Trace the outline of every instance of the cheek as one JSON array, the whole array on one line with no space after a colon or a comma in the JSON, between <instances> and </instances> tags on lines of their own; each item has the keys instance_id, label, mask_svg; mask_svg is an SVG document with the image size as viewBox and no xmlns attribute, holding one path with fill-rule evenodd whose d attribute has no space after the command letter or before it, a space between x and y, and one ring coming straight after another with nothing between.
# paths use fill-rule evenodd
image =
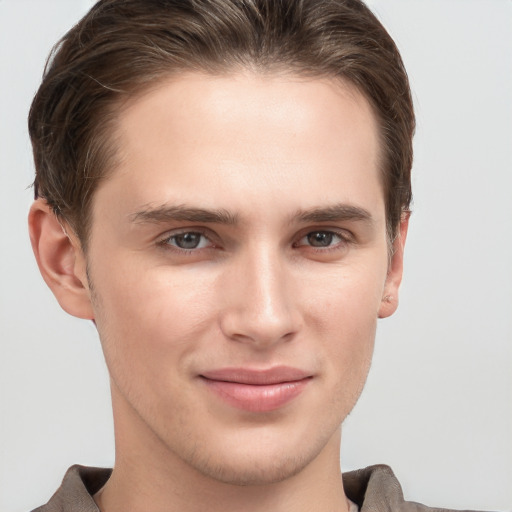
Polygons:
<instances>
[{"instance_id":1,"label":"cheek","mask_svg":"<svg viewBox=\"0 0 512 512\"><path fill-rule=\"evenodd\" d=\"M361 339L365 339L368 332L374 332L385 283L387 268L386 264L369 259L369 261L333 268L321 275L312 275L309 283L302 280L304 285L303 289L307 291L304 310L310 321L326 334L326 339L330 339L338 334L343 343L358 339L358 333ZM347 336L340 336L343 332Z\"/></svg>"},{"instance_id":2,"label":"cheek","mask_svg":"<svg viewBox=\"0 0 512 512\"><path fill-rule=\"evenodd\" d=\"M342 396L353 405L362 390L370 365L373 352L379 307L381 299L386 270L385 266L360 265L357 272L351 266L351 272L338 271L327 279L322 293L318 293L308 301L306 309L308 317L306 321L317 333L317 343L322 346L321 352L326 358L325 363L329 370L330 385L333 389L333 401Z\"/></svg>"},{"instance_id":3,"label":"cheek","mask_svg":"<svg viewBox=\"0 0 512 512\"><path fill-rule=\"evenodd\" d=\"M91 277L95 285L95 305L96 321L107 363L114 378L123 379L122 375L137 374L139 383L145 382L149 386L153 385L155 375L169 373L169 362L185 359L194 350L199 339L204 338L203 333L214 324L214 316L212 290L204 276L182 273L173 273L162 267L143 272L138 267L138 272L131 272L120 265L110 272L92 271Z\"/></svg>"},{"instance_id":4,"label":"cheek","mask_svg":"<svg viewBox=\"0 0 512 512\"><path fill-rule=\"evenodd\" d=\"M320 343L324 345L323 353L328 356L326 364L330 369L334 384L344 389L353 388L359 393L366 378L372 358L377 322L377 316L375 312L375 301L365 304L353 297L348 301L341 301L336 305L324 309L324 324L320 326L321 330L319 334Z\"/></svg>"},{"instance_id":5,"label":"cheek","mask_svg":"<svg viewBox=\"0 0 512 512\"><path fill-rule=\"evenodd\" d=\"M146 269L141 265L133 265L133 272L126 268L112 269L112 272L95 272L92 277L97 283L97 310L109 326L125 333L136 332L148 332L148 342L152 342L150 333L155 333L161 329L163 333L174 330L180 330L200 324L200 320L209 315L209 307L213 301L208 283L207 275L196 272L173 271L165 266Z\"/></svg>"},{"instance_id":6,"label":"cheek","mask_svg":"<svg viewBox=\"0 0 512 512\"><path fill-rule=\"evenodd\" d=\"M328 387L331 391L329 396L330 408L336 416L336 422L341 423L354 407L362 392L369 372L373 353L377 322L377 317L375 313L375 301L366 304L353 298L350 302L340 301L337 308L332 308L330 312L332 320L320 337L325 344L323 352L329 357L325 360L325 375Z\"/></svg>"}]
</instances>

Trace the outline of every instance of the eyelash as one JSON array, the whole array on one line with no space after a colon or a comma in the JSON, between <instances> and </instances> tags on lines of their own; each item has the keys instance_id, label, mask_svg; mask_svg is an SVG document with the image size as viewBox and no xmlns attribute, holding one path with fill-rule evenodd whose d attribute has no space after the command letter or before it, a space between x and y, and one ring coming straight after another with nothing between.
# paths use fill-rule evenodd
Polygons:
<instances>
[{"instance_id":1,"label":"eyelash","mask_svg":"<svg viewBox=\"0 0 512 512\"><path fill-rule=\"evenodd\" d=\"M292 244L293 248L305 247L316 252L325 253L338 250L354 242L353 235L346 231L328 228L316 229L310 230L300 235L297 241ZM170 250L175 251L181 254L192 254L202 250L206 250L218 248L212 240L213 236L209 232L199 229L189 229L169 234L157 242L158 245L166 250ZM180 236L189 235L198 235L208 240L211 245L207 247L181 248L170 243L174 239ZM337 243L323 247L316 247L312 245L299 243L304 239L311 235L320 234L320 233L340 239Z\"/></svg>"},{"instance_id":2,"label":"eyelash","mask_svg":"<svg viewBox=\"0 0 512 512\"><path fill-rule=\"evenodd\" d=\"M327 229L318 229L316 230L309 231L300 238L299 241L293 244L294 247L298 247L305 246L312 250L324 252L332 250L338 250L342 244L344 246L352 241L346 232L341 232L337 230ZM323 246L317 246L310 244L301 244L300 242L308 237L321 234L323 236L327 236L328 238L329 245ZM338 238L337 242L333 244L330 243L334 237Z\"/></svg>"},{"instance_id":3,"label":"eyelash","mask_svg":"<svg viewBox=\"0 0 512 512\"><path fill-rule=\"evenodd\" d=\"M204 231L200 229L187 229L189 230L184 230L170 234L168 234L163 238L156 244L167 250L172 250L176 251L180 253L189 254L194 253L200 250L204 249L208 249L215 248L215 245L212 241L212 236L208 234ZM199 235L204 238L208 240L212 245L208 247L192 248L191 249L181 248L171 244L170 242L180 236L189 235L187 234Z\"/></svg>"}]
</instances>

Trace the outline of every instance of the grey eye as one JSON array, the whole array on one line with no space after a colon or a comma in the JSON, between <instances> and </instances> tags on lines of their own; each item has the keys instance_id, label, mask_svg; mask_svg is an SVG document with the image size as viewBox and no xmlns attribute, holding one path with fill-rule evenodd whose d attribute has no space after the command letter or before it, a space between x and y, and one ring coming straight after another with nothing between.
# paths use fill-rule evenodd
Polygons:
<instances>
[{"instance_id":1,"label":"grey eye","mask_svg":"<svg viewBox=\"0 0 512 512\"><path fill-rule=\"evenodd\" d=\"M338 238L336 234L331 232L325 231L316 231L310 233L306 235L307 240L309 244L314 247L327 247L332 245L335 236Z\"/></svg>"},{"instance_id":2,"label":"grey eye","mask_svg":"<svg viewBox=\"0 0 512 512\"><path fill-rule=\"evenodd\" d=\"M194 249L199 248L205 245L206 239L202 233L196 232L187 232L176 235L171 236L168 243L169 243L181 249Z\"/></svg>"}]
</instances>

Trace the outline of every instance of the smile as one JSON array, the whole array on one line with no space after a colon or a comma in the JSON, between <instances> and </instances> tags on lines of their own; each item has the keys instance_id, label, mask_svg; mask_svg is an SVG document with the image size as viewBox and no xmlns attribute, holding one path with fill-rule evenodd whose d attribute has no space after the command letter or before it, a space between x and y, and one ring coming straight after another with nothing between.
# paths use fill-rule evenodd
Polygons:
<instances>
[{"instance_id":1,"label":"smile","mask_svg":"<svg viewBox=\"0 0 512 512\"><path fill-rule=\"evenodd\" d=\"M252 370L237 368L233 368L210 371L199 375L208 388L225 402L234 407L252 412L269 412L280 408L289 403L300 394L311 380L312 376L298 369L287 367L277 367L267 370Z\"/></svg>"}]
</instances>

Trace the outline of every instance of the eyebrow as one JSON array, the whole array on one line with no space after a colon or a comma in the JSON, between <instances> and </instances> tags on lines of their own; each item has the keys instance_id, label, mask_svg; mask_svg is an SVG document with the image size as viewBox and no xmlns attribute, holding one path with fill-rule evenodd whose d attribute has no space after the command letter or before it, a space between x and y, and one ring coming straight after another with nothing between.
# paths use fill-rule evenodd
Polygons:
<instances>
[{"instance_id":1,"label":"eyebrow","mask_svg":"<svg viewBox=\"0 0 512 512\"><path fill-rule=\"evenodd\" d=\"M129 216L132 223L162 223L176 221L223 224L232 225L236 224L238 220L237 216L223 209L216 209L212 210L181 205L171 206L166 205L158 207L148 207L134 213Z\"/></svg>"},{"instance_id":2,"label":"eyebrow","mask_svg":"<svg viewBox=\"0 0 512 512\"><path fill-rule=\"evenodd\" d=\"M207 209L181 205L172 206L164 205L157 207L147 207L130 215L131 223L162 223L176 221L206 223L230 225L236 225L239 221L239 216L224 209ZM323 207L317 207L305 210L298 210L290 219L290 223L312 223L354 221L362 221L369 224L373 224L373 217L369 211L361 207L342 203Z\"/></svg>"},{"instance_id":3,"label":"eyebrow","mask_svg":"<svg viewBox=\"0 0 512 512\"><path fill-rule=\"evenodd\" d=\"M292 220L304 223L325 222L356 221L362 221L369 224L373 224L373 218L370 212L364 208L347 204L341 203L325 207L314 208L298 211L292 218Z\"/></svg>"}]
</instances>

